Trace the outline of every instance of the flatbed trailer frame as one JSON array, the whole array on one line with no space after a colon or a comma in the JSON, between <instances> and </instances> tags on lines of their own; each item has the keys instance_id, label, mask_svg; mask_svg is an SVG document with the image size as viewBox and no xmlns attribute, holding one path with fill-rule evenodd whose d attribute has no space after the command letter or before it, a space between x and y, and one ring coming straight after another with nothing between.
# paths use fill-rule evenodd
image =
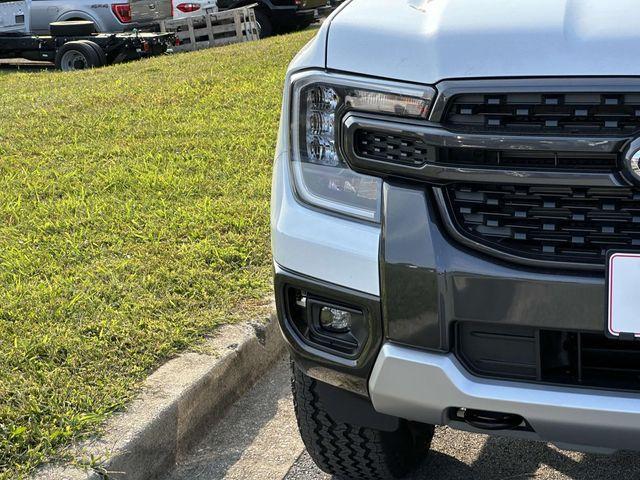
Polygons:
<instances>
[{"instance_id":1,"label":"flatbed trailer frame","mask_svg":"<svg viewBox=\"0 0 640 480\"><path fill-rule=\"evenodd\" d=\"M113 64L163 54L176 43L174 33L130 32L123 33L95 33L90 35L72 36L41 36L22 33L8 33L0 34L0 58L22 58L30 60L55 62L57 67L63 70L73 70L79 68L64 68L74 64L67 62L63 66L60 61L61 53L66 52L71 48L69 44L74 45L90 42L94 50L100 59L98 64L89 64L88 67L92 67ZM87 68L86 64L79 60L76 66Z\"/></svg>"}]
</instances>

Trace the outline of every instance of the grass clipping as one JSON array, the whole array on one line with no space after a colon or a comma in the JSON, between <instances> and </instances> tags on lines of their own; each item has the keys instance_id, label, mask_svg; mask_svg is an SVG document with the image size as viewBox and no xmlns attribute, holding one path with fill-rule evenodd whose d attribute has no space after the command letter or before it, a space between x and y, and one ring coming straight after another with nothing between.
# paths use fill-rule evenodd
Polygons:
<instances>
[{"instance_id":1,"label":"grass clipping","mask_svg":"<svg viewBox=\"0 0 640 480\"><path fill-rule=\"evenodd\" d=\"M271 167L276 138L283 78L288 62L313 33L305 32L270 40L160 58L96 70L66 74L49 72L1 74L0 80L0 480L25 477L42 462L54 459L65 445L96 428L110 412L120 409L146 374L168 356L197 343L202 336L238 312L249 314L270 289L270 265L268 211Z\"/></svg>"}]
</instances>

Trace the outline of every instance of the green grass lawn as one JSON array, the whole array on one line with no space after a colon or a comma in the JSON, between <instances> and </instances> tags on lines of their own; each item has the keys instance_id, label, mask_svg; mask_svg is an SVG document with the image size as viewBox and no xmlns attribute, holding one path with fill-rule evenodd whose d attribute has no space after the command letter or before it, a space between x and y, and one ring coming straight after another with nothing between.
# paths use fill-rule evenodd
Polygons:
<instances>
[{"instance_id":1,"label":"green grass lawn","mask_svg":"<svg viewBox=\"0 0 640 480\"><path fill-rule=\"evenodd\" d=\"M314 32L309 31L262 41L70 74L1 72L0 97L0 480L23 477L44 461L55 459L61 447L94 430L110 412L121 408L147 374L168 356L194 345L221 322L258 314L270 289L268 203L283 79L287 64Z\"/></svg>"}]
</instances>

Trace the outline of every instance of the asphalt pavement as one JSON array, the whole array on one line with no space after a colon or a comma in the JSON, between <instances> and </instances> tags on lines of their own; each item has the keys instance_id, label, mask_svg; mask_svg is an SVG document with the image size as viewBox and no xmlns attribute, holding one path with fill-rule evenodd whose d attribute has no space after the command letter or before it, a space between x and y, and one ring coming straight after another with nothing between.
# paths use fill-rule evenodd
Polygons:
<instances>
[{"instance_id":1,"label":"asphalt pavement","mask_svg":"<svg viewBox=\"0 0 640 480\"><path fill-rule=\"evenodd\" d=\"M224 420L212 428L208 436L190 452L180 458L174 470L162 480L337 480L320 471L313 463L305 451L297 430L291 400L288 363L283 359L265 378L248 391L246 395L230 409ZM538 480L573 479L588 480L616 478L622 480L640 478L640 454L623 452L610 456L563 451L551 445L461 432L445 427L438 427L430 454L410 480L440 480L467 479L481 480L534 479Z\"/></svg>"}]
</instances>

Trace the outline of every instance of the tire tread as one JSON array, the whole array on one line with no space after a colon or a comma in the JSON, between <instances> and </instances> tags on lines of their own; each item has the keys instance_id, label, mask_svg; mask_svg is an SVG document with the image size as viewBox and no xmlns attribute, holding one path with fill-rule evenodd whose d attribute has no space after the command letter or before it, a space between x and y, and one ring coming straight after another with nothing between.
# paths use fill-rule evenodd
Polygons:
<instances>
[{"instance_id":1,"label":"tire tread","mask_svg":"<svg viewBox=\"0 0 640 480\"><path fill-rule=\"evenodd\" d=\"M322 401L316 389L317 381L307 376L298 367L292 366L292 387L295 410L302 439L310 455L321 470L341 478L359 480L383 480L401 478L405 476L419 459L423 458L428 450L433 430L429 427L420 438L421 445L414 445L413 437L405 422L397 432L384 432L351 424L335 422L323 407Z\"/></svg>"}]
</instances>

